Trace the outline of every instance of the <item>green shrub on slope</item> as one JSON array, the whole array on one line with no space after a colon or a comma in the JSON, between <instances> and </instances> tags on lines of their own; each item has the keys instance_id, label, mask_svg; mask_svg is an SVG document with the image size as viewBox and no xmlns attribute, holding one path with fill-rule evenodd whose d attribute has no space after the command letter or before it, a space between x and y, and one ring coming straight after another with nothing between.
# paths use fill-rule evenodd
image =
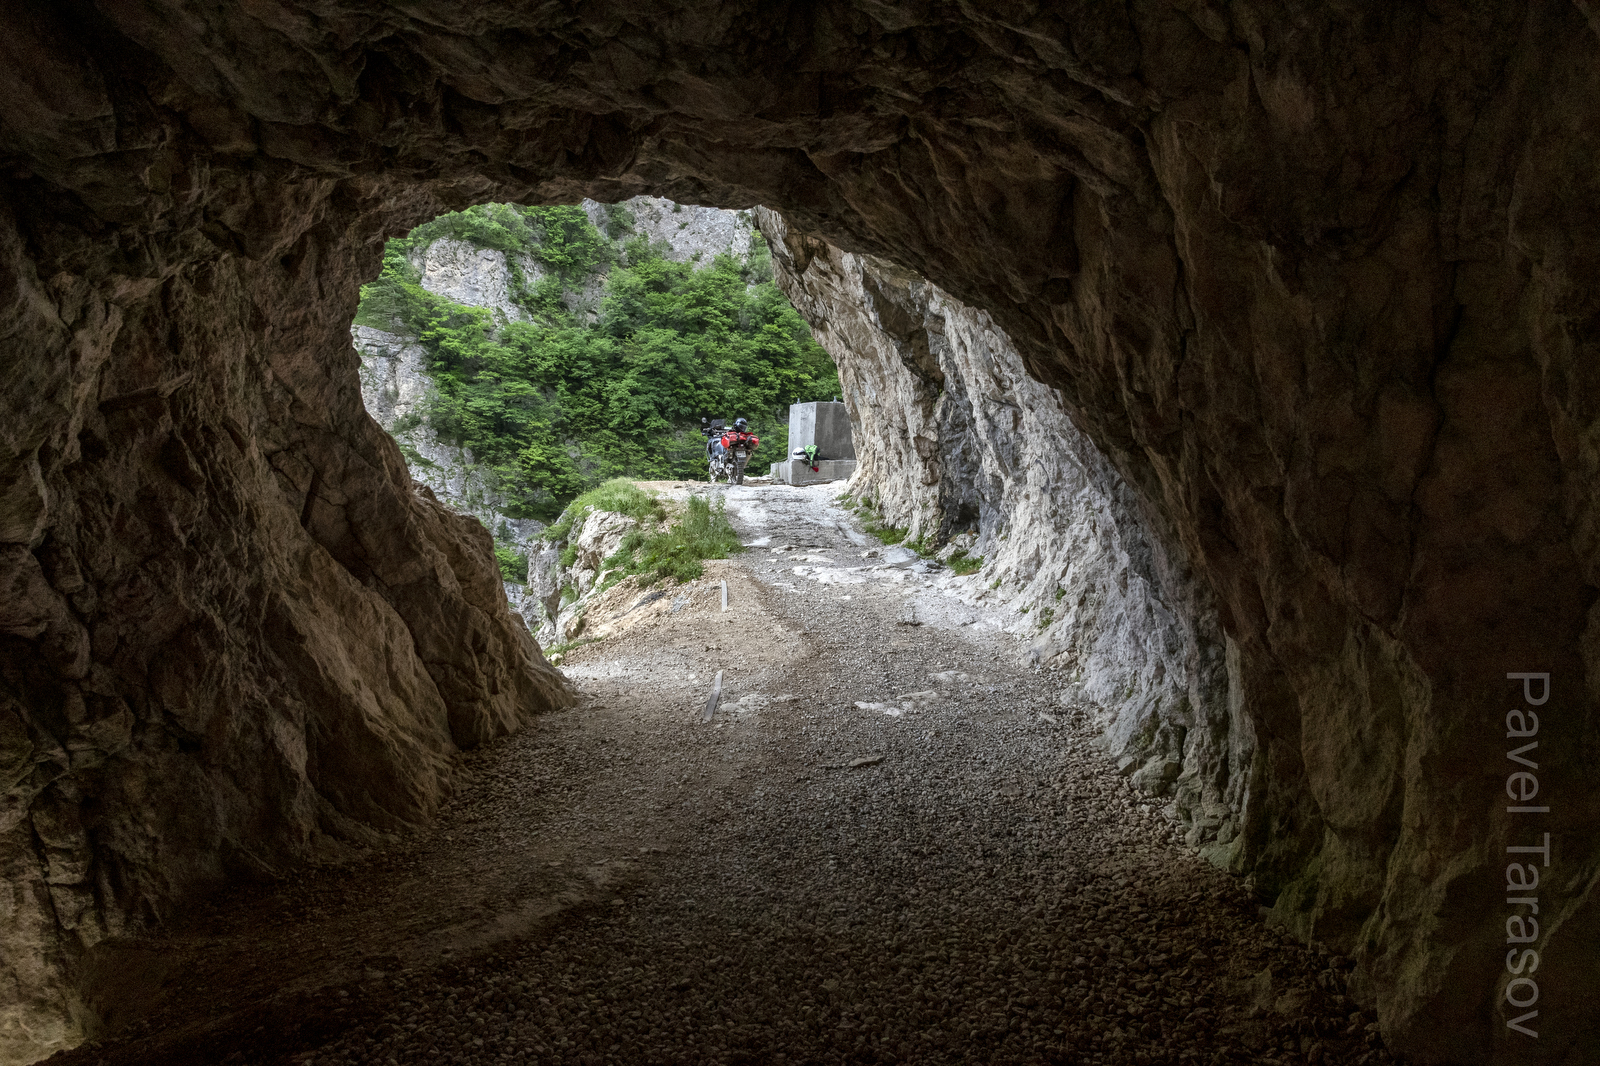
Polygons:
<instances>
[{"instance_id":1,"label":"green shrub on slope","mask_svg":"<svg viewBox=\"0 0 1600 1066\"><path fill-rule=\"evenodd\" d=\"M704 571L702 560L725 558L744 549L726 516L724 502L719 498L713 508L705 496L689 497L686 512L680 520L665 527L648 532L637 529L630 532L616 554L606 561L621 567L619 578L627 574L640 574L640 585L647 586L668 577L684 582L700 577Z\"/></svg>"}]
</instances>

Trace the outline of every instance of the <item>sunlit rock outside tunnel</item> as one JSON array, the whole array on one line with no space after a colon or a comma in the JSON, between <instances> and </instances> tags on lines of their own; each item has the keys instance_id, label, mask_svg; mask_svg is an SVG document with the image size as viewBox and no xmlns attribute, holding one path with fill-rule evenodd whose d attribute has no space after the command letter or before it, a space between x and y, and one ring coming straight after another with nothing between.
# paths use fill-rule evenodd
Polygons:
<instances>
[{"instance_id":1,"label":"sunlit rock outside tunnel","mask_svg":"<svg viewBox=\"0 0 1600 1066\"><path fill-rule=\"evenodd\" d=\"M1597 726L1597 126L1600 24L1590 4L1155 2L1126 5L385 5L351 2L215 8L160 1L11 5L2 21L0 406L0 1056L68 1062L1240 1062L1597 1063ZM696 421L746 414L780 459L788 403L833 399L849 410L857 465L848 483L707 485ZM739 358L705 378L706 336ZM738 385L740 365L788 374Z\"/></svg>"}]
</instances>

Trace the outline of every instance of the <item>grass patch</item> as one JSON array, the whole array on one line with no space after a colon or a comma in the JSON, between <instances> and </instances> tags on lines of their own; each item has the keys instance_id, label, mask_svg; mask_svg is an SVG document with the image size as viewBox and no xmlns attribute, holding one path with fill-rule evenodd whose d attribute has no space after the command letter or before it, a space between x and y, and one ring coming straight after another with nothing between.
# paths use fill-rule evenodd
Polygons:
<instances>
[{"instance_id":1,"label":"grass patch","mask_svg":"<svg viewBox=\"0 0 1600 1066\"><path fill-rule=\"evenodd\" d=\"M683 513L675 521L657 495L645 492L629 479L613 479L577 497L542 535L547 544L568 541L560 556L561 567L570 568L576 560L577 547L570 539L590 510L625 514L640 522L626 533L617 551L601 562L602 572L608 571L604 583L593 592L602 592L629 576L636 576L643 587L669 577L682 583L702 576L704 559L723 558L744 550L726 515L724 502L719 498L714 508L706 496L691 496ZM580 597L570 584L562 589L561 607Z\"/></svg>"},{"instance_id":2,"label":"grass patch","mask_svg":"<svg viewBox=\"0 0 1600 1066\"><path fill-rule=\"evenodd\" d=\"M570 641L553 645L542 650L546 659L559 658L564 656L571 651L584 645L597 642L598 638L588 637L577 637Z\"/></svg>"},{"instance_id":3,"label":"grass patch","mask_svg":"<svg viewBox=\"0 0 1600 1066\"><path fill-rule=\"evenodd\" d=\"M899 544L903 541L909 532L909 527L898 527L884 523L878 512L874 510L870 502L864 499L851 508L854 514L862 520L864 531L887 546ZM839 501L848 502L849 496L842 496Z\"/></svg>"},{"instance_id":4,"label":"grass patch","mask_svg":"<svg viewBox=\"0 0 1600 1066\"><path fill-rule=\"evenodd\" d=\"M898 527L881 524L875 521L870 521L865 524L865 531L887 546L901 543L909 532L909 527Z\"/></svg>"},{"instance_id":5,"label":"grass patch","mask_svg":"<svg viewBox=\"0 0 1600 1066\"><path fill-rule=\"evenodd\" d=\"M642 521L665 519L665 511L659 499L640 489L630 479L618 478L603 483L595 488L576 497L566 508L556 523L544 532L543 539L549 543L558 543L570 537L574 525L590 510L620 513ZM564 551L562 559L562 566L570 566L572 561Z\"/></svg>"},{"instance_id":6,"label":"grass patch","mask_svg":"<svg viewBox=\"0 0 1600 1066\"><path fill-rule=\"evenodd\" d=\"M948 561L948 565L952 572L958 575L966 575L974 573L983 566L984 560L982 556L971 556L963 549L954 553Z\"/></svg>"},{"instance_id":7,"label":"grass patch","mask_svg":"<svg viewBox=\"0 0 1600 1066\"><path fill-rule=\"evenodd\" d=\"M640 526L628 532L616 553L606 559L602 565L613 570L605 584L606 588L628 576L638 575L640 587L647 587L667 577L684 583L699 577L704 573L703 560L725 558L744 549L726 516L724 503L719 497L714 508L706 497L696 495L689 498L686 511L677 522L650 527Z\"/></svg>"},{"instance_id":8,"label":"grass patch","mask_svg":"<svg viewBox=\"0 0 1600 1066\"><path fill-rule=\"evenodd\" d=\"M1047 628L1054 620L1054 607L1045 607L1040 612L1037 623L1040 629Z\"/></svg>"}]
</instances>

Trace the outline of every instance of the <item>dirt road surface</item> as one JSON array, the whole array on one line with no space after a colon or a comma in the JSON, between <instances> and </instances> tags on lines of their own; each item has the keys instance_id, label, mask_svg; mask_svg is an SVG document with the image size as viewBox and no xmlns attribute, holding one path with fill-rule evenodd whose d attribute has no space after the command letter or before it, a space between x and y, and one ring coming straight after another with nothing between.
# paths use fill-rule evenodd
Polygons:
<instances>
[{"instance_id":1,"label":"dirt road surface","mask_svg":"<svg viewBox=\"0 0 1600 1066\"><path fill-rule=\"evenodd\" d=\"M51 1060L62 1063L557 1063L590 1064L813 1063L1387 1063L1372 1017L1346 997L1347 962L1296 945L1265 927L1249 893L1180 844L1159 804L1133 792L1094 742L1093 721L1053 672L1032 669L999 617L954 598L964 579L868 538L833 499L840 487L666 485L660 491L721 495L749 549L686 587L614 589L586 629L605 638L572 650L562 666L583 697L579 706L461 759L461 789L432 828L286 880L235 891L147 938L118 945L97 963L93 1006L111 1019L99 1041ZM713 721L700 722L716 671L725 678Z\"/></svg>"}]
</instances>

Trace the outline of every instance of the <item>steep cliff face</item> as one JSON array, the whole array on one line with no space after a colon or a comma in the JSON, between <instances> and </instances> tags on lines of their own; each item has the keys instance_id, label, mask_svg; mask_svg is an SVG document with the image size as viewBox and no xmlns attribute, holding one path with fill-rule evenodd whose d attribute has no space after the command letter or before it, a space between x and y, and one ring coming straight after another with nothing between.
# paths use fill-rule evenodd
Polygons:
<instances>
[{"instance_id":1,"label":"steep cliff face","mask_svg":"<svg viewBox=\"0 0 1600 1066\"><path fill-rule=\"evenodd\" d=\"M681 204L661 197L637 196L619 205L627 211L622 217L629 222L623 230L611 235L624 240L636 234L662 250L666 258L681 262L708 262L718 254L729 254L739 258L748 257L750 250L751 218L746 213L692 204ZM601 217L601 205L586 200L583 206L597 226L609 231L617 228L613 220L616 216Z\"/></svg>"},{"instance_id":2,"label":"steep cliff face","mask_svg":"<svg viewBox=\"0 0 1600 1066\"><path fill-rule=\"evenodd\" d=\"M1600 1057L1592 945L1600 941L1600 801L1586 781L1600 750L1600 390L1596 385L1600 91L1591 4L1359 2L1316 8L1273 1L1033 5L385 5L357 1L228 6L38 4L12 13L0 66L0 285L8 373L0 383L3 699L9 1001L46 1009L29 967L58 966L88 938L73 901L92 891L97 914L142 914L225 871L312 845L312 811L374 823L427 806L425 769L443 741L436 716L412 730L424 675L463 738L502 728L550 681L522 653L479 536L411 492L394 449L361 411L347 325L385 237L467 202L617 200L643 193L732 208L768 203L803 231L898 264L992 317L1179 545L1216 600L1240 711L1254 724L1263 804L1254 871L1285 922L1354 951L1393 1045L1432 1061L1589 1061ZM1551 834L1540 886L1538 1042L1508 1029L1506 934L1505 852ZM1505 713L1525 698L1514 671L1550 674L1537 742L1538 815L1507 812ZM392 622L396 639L376 662L371 635Z\"/></svg>"},{"instance_id":3,"label":"steep cliff face","mask_svg":"<svg viewBox=\"0 0 1600 1066\"><path fill-rule=\"evenodd\" d=\"M351 333L360 359L361 396L367 412L400 446L415 484L426 487L437 501L451 511L478 519L498 542L519 550L536 539L545 524L535 520L514 518L503 513L508 509L491 477L478 465L470 449L441 440L427 418L428 393L435 386L427 368L426 353L416 339L365 326L354 326ZM506 592L514 605L521 592L520 587L508 584ZM489 284L503 286L505 277L488 273Z\"/></svg>"},{"instance_id":4,"label":"steep cliff face","mask_svg":"<svg viewBox=\"0 0 1600 1066\"><path fill-rule=\"evenodd\" d=\"M1244 861L1242 828L1251 799L1250 772L1255 746L1252 725L1229 695L1226 648L1213 605L1172 534L1156 535L1158 520L1071 421L1056 390L1027 376L1020 354L993 319L886 261L847 252L791 230L780 216L761 208L756 215L771 248L778 282L836 360L852 420L859 465L848 491L872 504L886 522L938 548L958 536L969 555L984 559L971 598L1002 601L1017 611L1012 629L1030 640L1029 658L1065 681L1062 702L1086 704L1100 718L1110 750L1141 789L1173 799L1168 811L1188 828L1187 838L1222 866Z\"/></svg>"}]
</instances>

